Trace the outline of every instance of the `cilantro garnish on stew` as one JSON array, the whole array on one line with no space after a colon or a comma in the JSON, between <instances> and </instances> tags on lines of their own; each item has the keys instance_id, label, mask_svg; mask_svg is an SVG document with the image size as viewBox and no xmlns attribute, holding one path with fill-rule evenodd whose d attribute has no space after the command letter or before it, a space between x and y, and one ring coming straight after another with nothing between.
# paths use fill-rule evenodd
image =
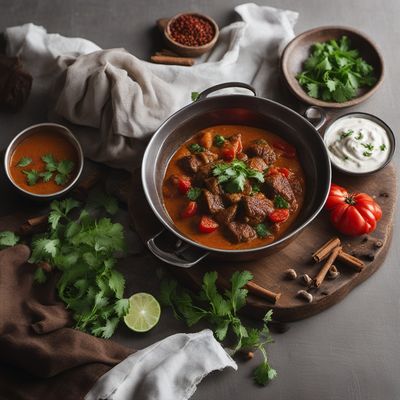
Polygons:
<instances>
[{"instance_id":1,"label":"cilantro garnish on stew","mask_svg":"<svg viewBox=\"0 0 400 400\"><path fill-rule=\"evenodd\" d=\"M218 178L218 182L223 185L225 191L229 193L236 193L244 191L244 186L247 179L253 179L261 183L264 182L264 177L262 173L256 170L249 168L245 162L238 160L233 160L232 162L228 163L223 162L218 164L213 168L212 172L214 176Z\"/></svg>"}]
</instances>

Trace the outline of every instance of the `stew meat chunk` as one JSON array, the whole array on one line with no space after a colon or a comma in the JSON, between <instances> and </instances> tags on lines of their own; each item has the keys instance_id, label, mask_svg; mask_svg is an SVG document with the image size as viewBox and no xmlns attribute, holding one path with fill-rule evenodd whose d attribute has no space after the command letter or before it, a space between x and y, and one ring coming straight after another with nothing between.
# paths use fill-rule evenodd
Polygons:
<instances>
[{"instance_id":1,"label":"stew meat chunk","mask_svg":"<svg viewBox=\"0 0 400 400\"><path fill-rule=\"evenodd\" d=\"M244 214L244 221L252 225L256 225L264 221L268 215L274 211L274 206L273 202L269 199L265 197L265 195L261 193L258 193L252 196L243 196L242 201L243 208Z\"/></svg>"},{"instance_id":2,"label":"stew meat chunk","mask_svg":"<svg viewBox=\"0 0 400 400\"><path fill-rule=\"evenodd\" d=\"M212 194L211 192L207 190L203 190L203 203L205 208L208 213L213 214L214 214L224 209L224 205L221 196Z\"/></svg>"},{"instance_id":3,"label":"stew meat chunk","mask_svg":"<svg viewBox=\"0 0 400 400\"><path fill-rule=\"evenodd\" d=\"M260 157L264 160L267 165L269 165L273 164L276 160L276 155L274 151L268 143L268 142L262 139L256 141L248 146L247 151L248 156L253 157Z\"/></svg>"},{"instance_id":4,"label":"stew meat chunk","mask_svg":"<svg viewBox=\"0 0 400 400\"><path fill-rule=\"evenodd\" d=\"M179 215L170 215L176 224L185 222L187 231L198 225L198 232L204 237L211 233L213 238L221 236L231 246L251 247L245 244L256 239L272 241L286 229L303 200L304 194L304 179L293 147L294 157L288 159L275 152L265 138L268 134L246 137L246 133L238 133L238 127L233 127L231 135L221 135L217 129L210 128L202 132L188 144L183 145L181 150L174 156L169 165L163 187L163 193L166 206L169 212L168 204L180 198L183 205ZM213 229L205 229L200 223L206 219L213 223ZM211 239L206 245L214 246Z\"/></svg>"},{"instance_id":5,"label":"stew meat chunk","mask_svg":"<svg viewBox=\"0 0 400 400\"><path fill-rule=\"evenodd\" d=\"M287 178L283 174L278 173L267 176L265 180L266 193L272 196L276 195L280 195L287 201L292 204L296 201L294 193L290 184Z\"/></svg>"},{"instance_id":6,"label":"stew meat chunk","mask_svg":"<svg viewBox=\"0 0 400 400\"><path fill-rule=\"evenodd\" d=\"M256 238L257 236L256 232L249 224L237 222L231 222L227 224L227 231L231 239L234 243L247 242L252 240Z\"/></svg>"}]
</instances>

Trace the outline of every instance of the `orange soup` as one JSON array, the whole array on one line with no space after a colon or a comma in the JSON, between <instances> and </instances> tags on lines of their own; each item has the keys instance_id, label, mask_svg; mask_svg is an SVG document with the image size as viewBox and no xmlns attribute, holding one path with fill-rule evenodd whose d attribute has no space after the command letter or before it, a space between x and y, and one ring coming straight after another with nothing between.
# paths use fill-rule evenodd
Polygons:
<instances>
[{"instance_id":1,"label":"orange soup","mask_svg":"<svg viewBox=\"0 0 400 400\"><path fill-rule=\"evenodd\" d=\"M53 194L61 191L76 177L79 161L77 151L73 145L63 136L51 130L43 129L44 130L35 132L21 141L17 146L12 154L10 159L9 170L13 182L22 189L34 194Z\"/></svg>"}]
</instances>

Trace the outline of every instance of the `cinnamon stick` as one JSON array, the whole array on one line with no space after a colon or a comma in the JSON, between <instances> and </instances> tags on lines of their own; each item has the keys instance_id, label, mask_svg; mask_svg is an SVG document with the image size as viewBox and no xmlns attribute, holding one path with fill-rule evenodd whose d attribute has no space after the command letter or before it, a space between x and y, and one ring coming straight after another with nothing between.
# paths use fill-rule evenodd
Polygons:
<instances>
[{"instance_id":1,"label":"cinnamon stick","mask_svg":"<svg viewBox=\"0 0 400 400\"><path fill-rule=\"evenodd\" d=\"M334 237L327 242L320 248L312 254L312 258L313 258L315 262L319 262L323 260L328 257L332 250L341 244L340 239L336 237Z\"/></svg>"},{"instance_id":2,"label":"cinnamon stick","mask_svg":"<svg viewBox=\"0 0 400 400\"><path fill-rule=\"evenodd\" d=\"M166 49L162 49L162 50L155 53L155 55L162 55L174 57L178 57L180 56L176 53L170 50Z\"/></svg>"},{"instance_id":3,"label":"cinnamon stick","mask_svg":"<svg viewBox=\"0 0 400 400\"><path fill-rule=\"evenodd\" d=\"M255 295L261 297L265 298L274 304L276 303L281 296L281 293L276 293L264 288L257 284L252 281L249 281L245 287L249 290L250 293Z\"/></svg>"},{"instance_id":4,"label":"cinnamon stick","mask_svg":"<svg viewBox=\"0 0 400 400\"><path fill-rule=\"evenodd\" d=\"M42 216L33 217L27 220L22 224L18 230L18 234L22 236L26 236L46 229L48 222L48 215L44 215Z\"/></svg>"},{"instance_id":5,"label":"cinnamon stick","mask_svg":"<svg viewBox=\"0 0 400 400\"><path fill-rule=\"evenodd\" d=\"M191 66L195 63L193 58L183 57L178 57L163 55L154 55L152 56L151 57L151 61L155 63L161 64L176 65L187 66Z\"/></svg>"},{"instance_id":6,"label":"cinnamon stick","mask_svg":"<svg viewBox=\"0 0 400 400\"><path fill-rule=\"evenodd\" d=\"M342 249L342 248L343 247L339 246L332 250L330 255L328 259L322 267L316 276L313 281L313 285L318 288L321 285L333 263Z\"/></svg>"},{"instance_id":7,"label":"cinnamon stick","mask_svg":"<svg viewBox=\"0 0 400 400\"><path fill-rule=\"evenodd\" d=\"M364 269L365 265L363 261L349 254L342 250L338 254L337 258L338 260L347 265L352 267L359 272L360 272Z\"/></svg>"}]
</instances>

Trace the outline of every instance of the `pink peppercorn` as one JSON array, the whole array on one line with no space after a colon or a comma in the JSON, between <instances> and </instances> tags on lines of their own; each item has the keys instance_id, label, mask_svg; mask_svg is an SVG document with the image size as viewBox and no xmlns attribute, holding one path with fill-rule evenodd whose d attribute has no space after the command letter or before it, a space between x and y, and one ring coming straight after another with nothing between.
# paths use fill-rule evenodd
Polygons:
<instances>
[{"instance_id":1,"label":"pink peppercorn","mask_svg":"<svg viewBox=\"0 0 400 400\"><path fill-rule=\"evenodd\" d=\"M196 15L185 14L180 16L173 21L170 26L170 32L172 39L181 44L188 46L198 47L209 43L215 35L214 26L206 19Z\"/></svg>"}]
</instances>

